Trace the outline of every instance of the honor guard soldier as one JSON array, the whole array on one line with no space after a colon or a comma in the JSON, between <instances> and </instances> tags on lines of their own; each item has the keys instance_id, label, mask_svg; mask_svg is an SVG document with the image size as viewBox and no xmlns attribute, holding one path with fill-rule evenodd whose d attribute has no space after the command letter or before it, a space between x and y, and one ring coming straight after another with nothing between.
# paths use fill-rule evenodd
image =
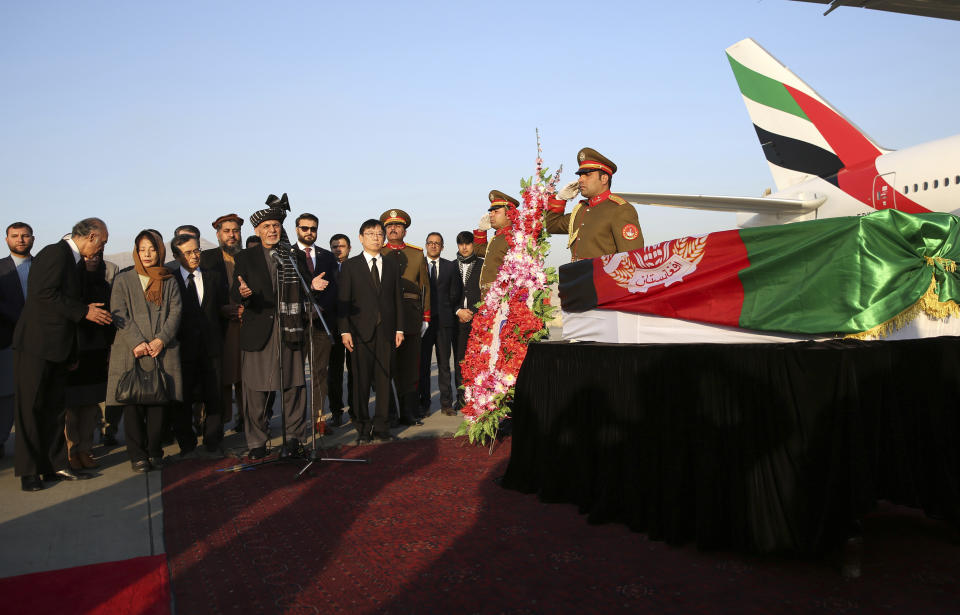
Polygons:
<instances>
[{"instance_id":1,"label":"honor guard soldier","mask_svg":"<svg viewBox=\"0 0 960 615\"><path fill-rule=\"evenodd\" d=\"M610 191L612 176L617 170L617 165L592 148L582 148L578 154L578 181L569 183L553 198L549 200L545 221L547 230L553 234L569 234L568 245L573 261L644 248L636 210L630 203ZM576 205L571 213L565 215L566 200L573 198L579 192L585 198Z\"/></svg>"},{"instance_id":2,"label":"honor guard soldier","mask_svg":"<svg viewBox=\"0 0 960 615\"><path fill-rule=\"evenodd\" d=\"M488 196L490 203L487 215L481 220L480 229L474 231L474 253L484 259L480 277L481 296L485 296L486 292L495 281L500 267L509 248L509 244L505 234L512 224L511 220L507 212L509 208L516 209L519 205L519 201L498 190L491 190ZM486 229L492 227L496 231L494 236L488 245Z\"/></svg>"},{"instance_id":3,"label":"honor guard soldier","mask_svg":"<svg viewBox=\"0 0 960 615\"><path fill-rule=\"evenodd\" d=\"M399 317L400 327L404 334L403 341L394 354L395 363L392 372L400 403L400 425L421 425L418 389L421 338L428 326L430 319L430 287L428 270L423 248L404 243L404 238L412 218L405 212L396 208L383 212L379 219L385 227L387 243L380 251L384 258L396 258L399 265L401 280L402 306L403 313Z\"/></svg>"}]
</instances>

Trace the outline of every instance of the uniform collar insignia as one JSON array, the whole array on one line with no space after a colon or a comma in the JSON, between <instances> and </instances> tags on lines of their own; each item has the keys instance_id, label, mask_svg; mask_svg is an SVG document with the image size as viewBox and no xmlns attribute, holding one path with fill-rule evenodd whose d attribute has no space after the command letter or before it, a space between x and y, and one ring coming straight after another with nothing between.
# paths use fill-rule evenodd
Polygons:
<instances>
[{"instance_id":1,"label":"uniform collar insignia","mask_svg":"<svg viewBox=\"0 0 960 615\"><path fill-rule=\"evenodd\" d=\"M610 190L607 190L602 193L595 196L589 199L589 205L592 206L596 205L601 202L608 199L611 193Z\"/></svg>"}]
</instances>

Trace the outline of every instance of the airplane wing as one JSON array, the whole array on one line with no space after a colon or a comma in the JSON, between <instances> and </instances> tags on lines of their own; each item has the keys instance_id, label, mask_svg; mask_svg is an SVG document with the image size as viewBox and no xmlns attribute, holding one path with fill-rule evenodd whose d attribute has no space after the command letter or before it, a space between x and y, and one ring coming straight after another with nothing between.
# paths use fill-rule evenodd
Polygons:
<instances>
[{"instance_id":1,"label":"airplane wing","mask_svg":"<svg viewBox=\"0 0 960 615\"><path fill-rule=\"evenodd\" d=\"M718 211L769 214L802 214L814 211L826 201L826 197L806 200L764 197L740 197L645 193L625 193L617 190L616 194L631 203L649 205Z\"/></svg>"},{"instance_id":2,"label":"airplane wing","mask_svg":"<svg viewBox=\"0 0 960 615\"><path fill-rule=\"evenodd\" d=\"M954 0L794 0L799 1L823 4L829 4L830 8L823 14L826 15L838 7L844 6L865 8L930 17L955 20L960 20L960 5Z\"/></svg>"}]
</instances>

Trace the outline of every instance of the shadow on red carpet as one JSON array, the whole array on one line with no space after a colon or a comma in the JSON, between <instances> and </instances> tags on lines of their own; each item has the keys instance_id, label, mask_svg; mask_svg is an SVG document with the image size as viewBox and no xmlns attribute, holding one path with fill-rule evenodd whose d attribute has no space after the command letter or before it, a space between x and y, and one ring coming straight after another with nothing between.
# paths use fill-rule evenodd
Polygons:
<instances>
[{"instance_id":1,"label":"shadow on red carpet","mask_svg":"<svg viewBox=\"0 0 960 615\"><path fill-rule=\"evenodd\" d=\"M0 599L4 605L0 611L20 615L47 615L61 613L75 615L170 615L170 589L166 555L157 555L17 576L0 579Z\"/></svg>"},{"instance_id":2,"label":"shadow on red carpet","mask_svg":"<svg viewBox=\"0 0 960 615\"><path fill-rule=\"evenodd\" d=\"M509 458L509 439L493 451L458 440L426 438L330 452L332 456L369 457L370 464L321 464L309 479L295 480L296 465L276 464L250 472L218 473L202 461L184 462L164 469L164 524L176 613L545 613L889 613L956 614L960 603L960 555L954 530L915 511L887 506L865 520L864 577L856 581L841 578L835 561L741 555L654 543L618 524L590 526L572 505L542 503L535 497L499 488L492 480L503 473Z\"/></svg>"}]
</instances>

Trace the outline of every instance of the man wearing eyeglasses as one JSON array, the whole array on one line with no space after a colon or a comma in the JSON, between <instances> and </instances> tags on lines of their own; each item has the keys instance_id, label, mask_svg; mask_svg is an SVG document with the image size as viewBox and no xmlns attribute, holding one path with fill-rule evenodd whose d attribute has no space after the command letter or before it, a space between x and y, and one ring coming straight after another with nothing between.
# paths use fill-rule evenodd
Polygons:
<instances>
[{"instance_id":1,"label":"man wearing eyeglasses","mask_svg":"<svg viewBox=\"0 0 960 615\"><path fill-rule=\"evenodd\" d=\"M491 190L488 195L490 204L487 215L482 218L478 229L474 231L474 253L484 259L480 275L480 289L483 297L496 280L498 271L509 249L509 245L505 234L512 225L512 221L508 214L509 209L515 210L519 205L519 201L498 190ZM488 244L486 230L492 228L496 231L493 239Z\"/></svg>"},{"instance_id":2,"label":"man wearing eyeglasses","mask_svg":"<svg viewBox=\"0 0 960 615\"><path fill-rule=\"evenodd\" d=\"M311 284L313 278L320 278L330 282L324 291L311 291L314 300L320 308L327 325L332 331L336 328L337 314L337 292L335 284L337 269L337 260L333 253L315 244L318 234L318 218L310 213L303 213L296 220L296 233L298 238L295 248L296 257L302 269L309 273ZM331 339L311 305L310 314L313 320L313 355L311 359L311 382L313 417L322 431L317 432L321 434L334 429L332 422L322 422L324 400L328 393L328 374L332 345Z\"/></svg>"},{"instance_id":3,"label":"man wearing eyeglasses","mask_svg":"<svg viewBox=\"0 0 960 615\"><path fill-rule=\"evenodd\" d=\"M453 313L462 295L462 281L455 263L440 256L444 245L443 237L440 233L434 232L427 236L426 249L431 301L430 309L432 317L422 341L421 351L419 392L420 408L423 414L429 414L431 404L430 393L430 373L432 353L436 351L441 412L448 416L456 415L451 377L450 361L453 349L457 319Z\"/></svg>"},{"instance_id":4,"label":"man wearing eyeglasses","mask_svg":"<svg viewBox=\"0 0 960 615\"><path fill-rule=\"evenodd\" d=\"M221 386L222 314L227 301L226 288L216 271L200 269L201 252L198 239L188 234L181 234L170 240L171 251L178 265L173 276L180 290L182 301L181 323L177 333L180 349L181 370L183 381L183 402L172 405L172 427L180 449L181 459L197 456L221 457L220 446L223 436L222 410L220 400ZM206 410L203 431L203 449L197 449L197 440L192 427L192 410L194 402L203 402Z\"/></svg>"}]
</instances>

